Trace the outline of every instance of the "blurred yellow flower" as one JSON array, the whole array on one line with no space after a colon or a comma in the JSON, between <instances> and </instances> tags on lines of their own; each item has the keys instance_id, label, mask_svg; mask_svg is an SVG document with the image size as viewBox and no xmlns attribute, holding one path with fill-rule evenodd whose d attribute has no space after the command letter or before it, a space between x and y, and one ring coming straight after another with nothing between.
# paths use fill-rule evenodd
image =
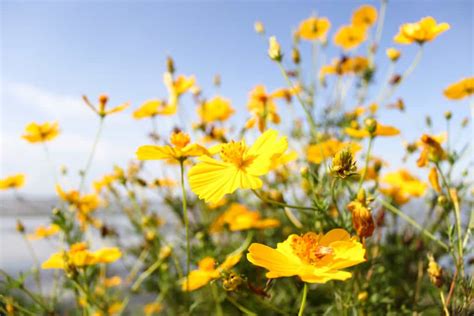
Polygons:
<instances>
[{"instance_id":1,"label":"blurred yellow flower","mask_svg":"<svg viewBox=\"0 0 474 316\"><path fill-rule=\"evenodd\" d=\"M351 237L348 232L343 229L334 229L323 235L312 232L306 233L300 236L294 234L289 236L286 241L278 244L276 250L265 245L257 243L253 243L249 248L249 252L246 258L253 264L269 270L266 275L267 278L274 278L295 276L299 276L302 281L310 283L325 283L331 280L346 280L353 275L349 272L341 270L342 269L356 265L365 261L365 250L362 244L357 241L357 237Z\"/></svg>"},{"instance_id":2,"label":"blurred yellow flower","mask_svg":"<svg viewBox=\"0 0 474 316\"><path fill-rule=\"evenodd\" d=\"M60 227L59 226L55 224L51 224L50 226L42 226L42 225L37 228L34 233L28 235L28 239L31 240L37 240L45 238L56 234L60 231Z\"/></svg>"},{"instance_id":3,"label":"blurred yellow flower","mask_svg":"<svg viewBox=\"0 0 474 316\"><path fill-rule=\"evenodd\" d=\"M441 193L442 191L439 181L438 173L436 168L434 167L433 166L430 170L428 177L429 182L434 190L438 193Z\"/></svg>"},{"instance_id":4,"label":"blurred yellow flower","mask_svg":"<svg viewBox=\"0 0 474 316\"><path fill-rule=\"evenodd\" d=\"M52 140L58 136L59 132L59 124L56 122L46 122L42 124L37 123L33 122L28 124L25 128L25 132L21 137L31 143L45 142Z\"/></svg>"},{"instance_id":5,"label":"blurred yellow flower","mask_svg":"<svg viewBox=\"0 0 474 316\"><path fill-rule=\"evenodd\" d=\"M119 286L122 282L122 280L120 276L112 276L114 277L106 278L102 281L102 284L106 287L110 288L111 287L115 287Z\"/></svg>"},{"instance_id":6,"label":"blurred yellow flower","mask_svg":"<svg viewBox=\"0 0 474 316\"><path fill-rule=\"evenodd\" d=\"M158 315L159 312L162 311L163 307L162 303L154 302L152 303L146 304L143 308L144 315L147 316Z\"/></svg>"},{"instance_id":7,"label":"blurred yellow flower","mask_svg":"<svg viewBox=\"0 0 474 316\"><path fill-rule=\"evenodd\" d=\"M211 226L210 231L213 233L222 231L225 225L228 225L230 231L238 231L252 229L261 229L278 227L280 225L280 221L276 219L262 219L260 213L256 211L249 210L246 206L237 203L233 203L228 209L215 220Z\"/></svg>"},{"instance_id":8,"label":"blurred yellow flower","mask_svg":"<svg viewBox=\"0 0 474 316\"><path fill-rule=\"evenodd\" d=\"M280 98L284 98L287 96L279 90L269 94L263 85L258 85L249 93L249 99L247 104L247 108L252 116L246 123L246 128L251 128L257 123L259 131L262 132L266 129L268 120L269 121L275 124L280 124L280 117L277 111L277 106L273 99Z\"/></svg>"},{"instance_id":9,"label":"blurred yellow flower","mask_svg":"<svg viewBox=\"0 0 474 316\"><path fill-rule=\"evenodd\" d=\"M275 61L279 62L281 61L283 56L282 54L280 45L275 36L271 36L269 39L269 43L268 54L271 59Z\"/></svg>"},{"instance_id":10,"label":"blurred yellow flower","mask_svg":"<svg viewBox=\"0 0 474 316\"><path fill-rule=\"evenodd\" d=\"M265 31L265 29L263 23L259 21L256 21L254 24L254 28L255 32L259 34L263 34Z\"/></svg>"},{"instance_id":11,"label":"blurred yellow flower","mask_svg":"<svg viewBox=\"0 0 474 316\"><path fill-rule=\"evenodd\" d=\"M474 77L470 77L462 79L461 80L448 86L444 91L444 95L449 99L453 100L457 100L472 96L474 93Z\"/></svg>"},{"instance_id":12,"label":"blurred yellow flower","mask_svg":"<svg viewBox=\"0 0 474 316\"><path fill-rule=\"evenodd\" d=\"M67 202L77 210L83 213L88 213L96 209L100 206L100 201L99 197L95 194L82 194L76 190L64 191L58 183L56 186L56 191L59 197L63 200Z\"/></svg>"},{"instance_id":13,"label":"blurred yellow flower","mask_svg":"<svg viewBox=\"0 0 474 316\"><path fill-rule=\"evenodd\" d=\"M369 66L369 62L367 58L362 56L356 56L352 57L344 57L341 59L334 59L331 64L328 64L321 67L319 75L320 79L324 79L326 75L330 74L341 75L345 75L354 74L358 75L362 74L367 70Z\"/></svg>"},{"instance_id":14,"label":"blurred yellow flower","mask_svg":"<svg viewBox=\"0 0 474 316\"><path fill-rule=\"evenodd\" d=\"M432 17L426 17L415 23L408 23L401 25L398 34L394 37L394 41L399 44L411 44L415 42L421 45L426 42L432 41L434 39L440 34L450 29L450 25L447 23L443 23L437 24L437 21Z\"/></svg>"},{"instance_id":15,"label":"blurred yellow flower","mask_svg":"<svg viewBox=\"0 0 474 316\"><path fill-rule=\"evenodd\" d=\"M422 149L419 157L417 161L418 168L425 167L428 163L430 161L434 162L438 162L447 158L447 154L442 147L441 144L443 140L443 134L439 135L438 137L425 134L424 133L420 139L419 145Z\"/></svg>"},{"instance_id":16,"label":"blurred yellow flower","mask_svg":"<svg viewBox=\"0 0 474 316\"><path fill-rule=\"evenodd\" d=\"M277 131L273 130L268 130L260 136L252 146L248 147L243 139L237 142L233 141L220 145L220 156L222 160L217 160L207 156L202 156L198 159L201 161L190 169L189 174L189 180L192 191L207 202L217 202L227 194L232 193L239 188L244 189L256 189L261 187L263 183L259 177L269 172L273 157L277 155L282 155L286 150L288 145L285 137L279 137Z\"/></svg>"},{"instance_id":17,"label":"blurred yellow flower","mask_svg":"<svg viewBox=\"0 0 474 316\"><path fill-rule=\"evenodd\" d=\"M376 22L377 18L377 12L376 8L370 5L362 5L353 12L351 21L352 25L367 27L371 26Z\"/></svg>"},{"instance_id":18,"label":"blurred yellow flower","mask_svg":"<svg viewBox=\"0 0 474 316\"><path fill-rule=\"evenodd\" d=\"M341 26L335 35L333 39L335 44L340 47L347 51L347 50L351 50L357 47L366 40L367 36L367 32L366 28L362 26L350 25L344 25L346 26Z\"/></svg>"},{"instance_id":19,"label":"blurred yellow flower","mask_svg":"<svg viewBox=\"0 0 474 316\"><path fill-rule=\"evenodd\" d=\"M377 123L375 131L373 134L375 136L383 136L387 137L399 135L400 131L396 128L392 126L384 125ZM356 128L348 127L344 130L347 135L348 135L355 138L366 138L371 136L371 134L367 128Z\"/></svg>"},{"instance_id":20,"label":"blurred yellow flower","mask_svg":"<svg viewBox=\"0 0 474 316\"><path fill-rule=\"evenodd\" d=\"M318 40L322 40L326 39L329 30L331 25L330 21L325 17L317 17L313 16L301 22L297 31L297 35L301 38L310 41Z\"/></svg>"},{"instance_id":21,"label":"blurred yellow flower","mask_svg":"<svg viewBox=\"0 0 474 316\"><path fill-rule=\"evenodd\" d=\"M197 144L193 143L190 144L190 139L189 135L181 131L171 133L170 140L171 146L169 145L162 146L154 145L145 145L139 147L136 153L137 159L142 160L162 160L167 159L181 161L190 157L194 157L208 154L207 149Z\"/></svg>"},{"instance_id":22,"label":"blurred yellow flower","mask_svg":"<svg viewBox=\"0 0 474 316\"><path fill-rule=\"evenodd\" d=\"M362 147L360 144L352 142L342 142L334 138L332 138L321 142L317 144L310 145L307 149L306 153L308 161L318 164L329 158L333 158L335 154L343 149L343 148L348 147L351 152L355 155Z\"/></svg>"},{"instance_id":23,"label":"blurred yellow flower","mask_svg":"<svg viewBox=\"0 0 474 316\"><path fill-rule=\"evenodd\" d=\"M194 76L187 77L183 75L180 75L174 78L172 73L168 72L165 72L163 79L165 85L168 91L169 95L168 105L172 110L177 106L179 98L181 95L192 89L192 87L196 85L196 80Z\"/></svg>"},{"instance_id":24,"label":"blurred yellow flower","mask_svg":"<svg viewBox=\"0 0 474 316\"><path fill-rule=\"evenodd\" d=\"M400 58L401 54L400 50L399 50L395 48L389 48L386 50L386 54L389 59L394 62L396 61Z\"/></svg>"},{"instance_id":25,"label":"blurred yellow flower","mask_svg":"<svg viewBox=\"0 0 474 316\"><path fill-rule=\"evenodd\" d=\"M25 175L23 174L16 174L11 176L10 176L0 179L0 190L18 189L24 186L25 184Z\"/></svg>"},{"instance_id":26,"label":"blurred yellow flower","mask_svg":"<svg viewBox=\"0 0 474 316\"><path fill-rule=\"evenodd\" d=\"M124 103L113 108L108 110L107 111L106 106L108 102L108 96L104 94L99 96L99 103L98 107L96 107L89 101L88 97L84 95L83 99L87 106L90 108L97 114L101 117L104 117L110 114L117 113L122 111L129 107L129 103Z\"/></svg>"},{"instance_id":27,"label":"blurred yellow flower","mask_svg":"<svg viewBox=\"0 0 474 316\"><path fill-rule=\"evenodd\" d=\"M177 111L177 104L167 104L161 100L153 99L155 100L149 100L143 103L138 109L133 112L133 118L138 119L148 118L153 117L159 115L167 116L175 114Z\"/></svg>"},{"instance_id":28,"label":"blurred yellow flower","mask_svg":"<svg viewBox=\"0 0 474 316\"><path fill-rule=\"evenodd\" d=\"M424 195L427 188L427 184L423 182L413 175L406 169L400 169L400 170L388 173L382 178L381 183L390 185L389 187L383 186L380 189L381 192L391 197L396 203L400 205L404 204L409 201L411 197L420 197Z\"/></svg>"},{"instance_id":29,"label":"blurred yellow flower","mask_svg":"<svg viewBox=\"0 0 474 316\"><path fill-rule=\"evenodd\" d=\"M216 268L216 262L214 258L210 257L206 257L200 260L198 264L198 269L190 272L188 276L181 281L183 291L193 291L202 287L208 284L212 280L220 278L222 273L227 271L234 267L240 260L243 254L239 253L237 254L232 254L226 257L225 261L221 265Z\"/></svg>"},{"instance_id":30,"label":"blurred yellow flower","mask_svg":"<svg viewBox=\"0 0 474 316\"><path fill-rule=\"evenodd\" d=\"M352 219L353 227L359 237L366 238L372 236L375 226L374 222L369 205L369 199L366 198L365 191L364 189L361 189L357 195L357 198L353 201L352 201L346 206L352 215Z\"/></svg>"},{"instance_id":31,"label":"blurred yellow flower","mask_svg":"<svg viewBox=\"0 0 474 316\"><path fill-rule=\"evenodd\" d=\"M211 123L217 121L225 121L236 111L232 107L229 100L219 96L213 98L204 102L197 108L197 112L202 122L207 123Z\"/></svg>"},{"instance_id":32,"label":"blurred yellow flower","mask_svg":"<svg viewBox=\"0 0 474 316\"><path fill-rule=\"evenodd\" d=\"M81 267L103 263L111 263L117 261L122 255L121 251L115 247L107 248L103 248L93 252L89 250L87 244L83 242L72 245L69 251L63 251L52 254L42 265L42 269L67 269L70 267Z\"/></svg>"}]
</instances>

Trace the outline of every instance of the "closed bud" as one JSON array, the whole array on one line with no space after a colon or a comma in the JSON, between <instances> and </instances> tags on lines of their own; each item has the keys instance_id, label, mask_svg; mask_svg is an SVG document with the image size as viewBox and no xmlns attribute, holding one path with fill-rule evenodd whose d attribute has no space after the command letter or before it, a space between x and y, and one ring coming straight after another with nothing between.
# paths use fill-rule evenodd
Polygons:
<instances>
[{"instance_id":1,"label":"closed bud","mask_svg":"<svg viewBox=\"0 0 474 316\"><path fill-rule=\"evenodd\" d=\"M377 128L377 121L373 118L367 118L364 122L365 127L368 132L372 135L374 134Z\"/></svg>"},{"instance_id":2,"label":"closed bud","mask_svg":"<svg viewBox=\"0 0 474 316\"><path fill-rule=\"evenodd\" d=\"M271 36L273 37L270 37L269 42L268 54L271 59L278 62L281 62L283 57L281 50L280 44L278 42L275 36Z\"/></svg>"},{"instance_id":3,"label":"closed bud","mask_svg":"<svg viewBox=\"0 0 474 316\"><path fill-rule=\"evenodd\" d=\"M434 285L438 287L438 288L442 286L443 282L442 274L443 272L442 268L438 265L434 259L434 258L431 254L427 256L429 261L428 263L428 267L427 271L431 281Z\"/></svg>"},{"instance_id":4,"label":"closed bud","mask_svg":"<svg viewBox=\"0 0 474 316\"><path fill-rule=\"evenodd\" d=\"M172 58L173 57L168 56L166 62L167 70L170 74L174 74L175 70L174 61Z\"/></svg>"},{"instance_id":5,"label":"closed bud","mask_svg":"<svg viewBox=\"0 0 474 316\"><path fill-rule=\"evenodd\" d=\"M437 201L439 205L445 207L443 206L447 205L448 201L447 197L444 195L440 195L437 200Z\"/></svg>"},{"instance_id":6,"label":"closed bud","mask_svg":"<svg viewBox=\"0 0 474 316\"><path fill-rule=\"evenodd\" d=\"M265 30L263 23L259 21L256 21L254 25L254 29L257 34L264 34Z\"/></svg>"},{"instance_id":7,"label":"closed bud","mask_svg":"<svg viewBox=\"0 0 474 316\"><path fill-rule=\"evenodd\" d=\"M450 111L446 111L444 114L444 116L446 120L450 120L452 117L452 112Z\"/></svg>"},{"instance_id":8,"label":"closed bud","mask_svg":"<svg viewBox=\"0 0 474 316\"><path fill-rule=\"evenodd\" d=\"M301 59L300 53L298 49L297 48L293 48L291 52L291 55L293 63L298 64L300 63Z\"/></svg>"},{"instance_id":9,"label":"closed bud","mask_svg":"<svg viewBox=\"0 0 474 316\"><path fill-rule=\"evenodd\" d=\"M224 290L229 291L233 291L237 290L239 286L243 283L243 279L238 274L231 272L223 281L223 286Z\"/></svg>"},{"instance_id":10,"label":"closed bud","mask_svg":"<svg viewBox=\"0 0 474 316\"><path fill-rule=\"evenodd\" d=\"M425 118L425 122L428 127L431 127L432 125L432 121L430 116L426 116Z\"/></svg>"},{"instance_id":11,"label":"closed bud","mask_svg":"<svg viewBox=\"0 0 474 316\"><path fill-rule=\"evenodd\" d=\"M339 177L343 179L352 175L356 174L357 167L356 166L356 162L354 161L352 152L345 148L338 152L333 159L332 164L330 171L334 176Z\"/></svg>"},{"instance_id":12,"label":"closed bud","mask_svg":"<svg viewBox=\"0 0 474 316\"><path fill-rule=\"evenodd\" d=\"M25 228L21 220L17 219L16 226L17 233L18 232L22 234L25 232Z\"/></svg>"},{"instance_id":13,"label":"closed bud","mask_svg":"<svg viewBox=\"0 0 474 316\"><path fill-rule=\"evenodd\" d=\"M216 74L213 79L213 82L216 87L220 87L221 85L221 76L218 74Z\"/></svg>"}]
</instances>

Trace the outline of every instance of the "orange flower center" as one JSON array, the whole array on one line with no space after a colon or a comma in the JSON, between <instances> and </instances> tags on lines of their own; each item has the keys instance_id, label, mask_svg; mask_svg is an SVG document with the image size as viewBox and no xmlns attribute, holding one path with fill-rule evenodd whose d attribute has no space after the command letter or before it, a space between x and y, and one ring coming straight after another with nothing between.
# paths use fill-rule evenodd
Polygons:
<instances>
[{"instance_id":1,"label":"orange flower center","mask_svg":"<svg viewBox=\"0 0 474 316\"><path fill-rule=\"evenodd\" d=\"M236 165L237 167L242 168L246 167L253 159L253 157L245 157L246 155L247 147L243 141L238 142L232 141L231 142L223 145L221 149L220 155L222 160Z\"/></svg>"},{"instance_id":2,"label":"orange flower center","mask_svg":"<svg viewBox=\"0 0 474 316\"><path fill-rule=\"evenodd\" d=\"M190 143L190 136L187 134L183 132L175 132L171 135L170 140L170 142L175 146L179 148L183 148L184 147Z\"/></svg>"},{"instance_id":3,"label":"orange flower center","mask_svg":"<svg viewBox=\"0 0 474 316\"><path fill-rule=\"evenodd\" d=\"M314 233L307 233L302 236L294 236L291 241L291 246L295 254L301 259L305 262L310 264L314 264L325 257L325 256L333 254L333 249L330 247L320 245L319 242L320 236Z\"/></svg>"}]
</instances>

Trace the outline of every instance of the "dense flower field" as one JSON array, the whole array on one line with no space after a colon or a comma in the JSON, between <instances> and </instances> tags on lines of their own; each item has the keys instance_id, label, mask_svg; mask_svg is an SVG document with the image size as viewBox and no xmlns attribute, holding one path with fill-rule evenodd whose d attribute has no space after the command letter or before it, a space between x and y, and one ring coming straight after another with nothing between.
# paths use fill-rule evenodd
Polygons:
<instances>
[{"instance_id":1,"label":"dense flower field","mask_svg":"<svg viewBox=\"0 0 474 316\"><path fill-rule=\"evenodd\" d=\"M373 146L383 147L386 138L399 136L400 130L377 119L381 111L405 111L404 99L391 97L422 60L422 53L434 41L441 41L451 25L429 16L400 26L398 34L392 34L394 47L379 47L386 11L386 0L379 9L366 4L355 9L347 25L333 26L327 17L313 15L302 21L294 33L292 47L285 51L276 37L268 35L262 22L255 22L255 34L268 42L268 55L286 86L270 92L261 84L248 93L247 109L238 109L246 120L237 125L228 120L238 111L226 97L202 92L195 77L179 73L172 58L168 58L163 80L169 95L134 106L133 119L147 121L151 129L127 166L114 166L102 177L89 182L87 177L104 127L113 129L113 122L104 126L110 115L128 115L129 103L111 104L107 95L82 99L100 125L95 139L91 141L91 153L84 153L85 164L76 187L65 186L64 174L52 166L58 200L44 226L26 227L19 219L16 228L35 258L35 240L48 238L58 249L44 262L36 261L29 271L14 276L0 269L0 311L6 315L297 315L391 315L412 314L435 315L468 315L474 313L472 265L473 192L472 139L458 139L462 146L450 144L451 111L444 114L444 133L432 135L430 118L426 117L426 133L400 146L406 157L416 157L416 169L385 170L393 158L373 156ZM48 149L62 131L61 122L32 122L26 126L21 140ZM445 91L431 91L444 95L447 104L473 107L474 76L447 83ZM158 123L171 118L183 106L194 107L199 119L165 132ZM16 173L0 180L1 190L21 190L29 176ZM406 45L417 46L418 52L406 70L397 66ZM375 54L381 54L390 65L385 81L376 78ZM115 227L105 214L121 213L128 229ZM334 57L324 55L331 44L343 53ZM194 105L181 102L184 94L192 95ZM158 159L162 169L171 170L166 178L156 165ZM468 128L473 120L466 117L461 128ZM52 279L50 288L43 287L46 278ZM218 87L222 81L218 75L213 82ZM321 93L329 97L321 103ZM379 93L368 93L370 87Z\"/></svg>"}]
</instances>

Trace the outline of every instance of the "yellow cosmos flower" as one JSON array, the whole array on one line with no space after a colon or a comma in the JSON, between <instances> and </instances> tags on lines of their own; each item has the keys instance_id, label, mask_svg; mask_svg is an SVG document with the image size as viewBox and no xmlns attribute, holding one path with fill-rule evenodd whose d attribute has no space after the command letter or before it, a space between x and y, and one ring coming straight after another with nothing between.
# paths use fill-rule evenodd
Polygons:
<instances>
[{"instance_id":1,"label":"yellow cosmos flower","mask_svg":"<svg viewBox=\"0 0 474 316\"><path fill-rule=\"evenodd\" d=\"M326 140L317 144L311 145L308 147L306 153L308 161L318 164L322 163L325 160L333 157L340 151L345 147L349 147L349 150L355 155L362 147L360 144L352 142L342 142L336 139L332 138L327 140Z\"/></svg>"},{"instance_id":2,"label":"yellow cosmos flower","mask_svg":"<svg viewBox=\"0 0 474 316\"><path fill-rule=\"evenodd\" d=\"M457 82L452 84L445 89L444 91L444 95L449 99L454 100L458 100L463 99L463 98L472 96L474 93L474 77L470 77L468 78L464 78Z\"/></svg>"},{"instance_id":3,"label":"yellow cosmos flower","mask_svg":"<svg viewBox=\"0 0 474 316\"><path fill-rule=\"evenodd\" d=\"M211 123L217 121L225 121L236 111L231 107L231 102L227 99L223 98L219 96L217 96L207 101L206 101L197 108L197 112L200 118L203 123Z\"/></svg>"},{"instance_id":4,"label":"yellow cosmos flower","mask_svg":"<svg viewBox=\"0 0 474 316\"><path fill-rule=\"evenodd\" d=\"M429 161L438 162L447 158L447 154L442 147L441 144L444 140L445 137L443 133L437 137L424 134L420 139L418 144L422 149L419 157L417 161L417 166L421 168L426 166Z\"/></svg>"},{"instance_id":5,"label":"yellow cosmos flower","mask_svg":"<svg viewBox=\"0 0 474 316\"><path fill-rule=\"evenodd\" d=\"M162 311L163 307L163 305L157 302L153 302L153 303L146 304L143 308L144 315L147 316L158 315L158 313Z\"/></svg>"},{"instance_id":6,"label":"yellow cosmos flower","mask_svg":"<svg viewBox=\"0 0 474 316\"><path fill-rule=\"evenodd\" d=\"M0 190L18 189L24 186L25 182L25 175L23 174L14 174L16 175L9 176L2 179L0 179Z\"/></svg>"},{"instance_id":7,"label":"yellow cosmos flower","mask_svg":"<svg viewBox=\"0 0 474 316\"><path fill-rule=\"evenodd\" d=\"M359 237L364 238L372 236L375 226L374 222L369 205L370 200L366 198L365 190L361 189L357 195L357 197L354 201L350 202L347 206L352 215L352 220L353 226Z\"/></svg>"},{"instance_id":8,"label":"yellow cosmos flower","mask_svg":"<svg viewBox=\"0 0 474 316\"><path fill-rule=\"evenodd\" d=\"M401 169L394 172L387 173L381 180L383 184L388 184L389 187L384 186L379 190L383 193L393 198L396 203L400 205L407 203L411 197L420 197L424 195L427 188L427 184L423 182L418 178L405 169Z\"/></svg>"},{"instance_id":9,"label":"yellow cosmos flower","mask_svg":"<svg viewBox=\"0 0 474 316\"><path fill-rule=\"evenodd\" d=\"M206 257L199 261L198 265L198 269L190 272L188 276L181 281L183 291L193 291L202 287L206 285L211 281L220 278L222 273L227 271L234 267L240 260L243 254L239 253L237 254L229 255L221 265L216 268L216 262L214 258L210 257Z\"/></svg>"},{"instance_id":10,"label":"yellow cosmos flower","mask_svg":"<svg viewBox=\"0 0 474 316\"><path fill-rule=\"evenodd\" d=\"M45 238L56 234L60 231L60 227L56 224L52 224L52 225L46 227L41 225L36 229L34 233L28 235L28 239L31 240L37 240Z\"/></svg>"},{"instance_id":11,"label":"yellow cosmos flower","mask_svg":"<svg viewBox=\"0 0 474 316\"><path fill-rule=\"evenodd\" d=\"M400 58L401 54L401 53L398 49L394 48L389 48L386 50L386 54L389 59L394 62L396 61Z\"/></svg>"},{"instance_id":12,"label":"yellow cosmos flower","mask_svg":"<svg viewBox=\"0 0 474 316\"><path fill-rule=\"evenodd\" d=\"M313 16L301 22L297 31L297 35L301 38L309 41L320 40L325 40L331 25L330 21L325 17L315 17Z\"/></svg>"},{"instance_id":13,"label":"yellow cosmos flower","mask_svg":"<svg viewBox=\"0 0 474 316\"><path fill-rule=\"evenodd\" d=\"M190 144L190 139L189 135L181 131L177 132L173 132L170 138L171 145L160 146L156 145L145 145L138 148L136 155L139 160L172 160L181 161L186 159L189 157L195 157L209 154L206 148L194 143Z\"/></svg>"},{"instance_id":14,"label":"yellow cosmos flower","mask_svg":"<svg viewBox=\"0 0 474 316\"><path fill-rule=\"evenodd\" d=\"M373 134L375 136L383 136L387 137L399 135L400 131L396 128L392 126L384 125L377 123L375 131ZM350 136L356 138L366 138L371 136L371 133L365 128L356 128L349 127L345 128L345 133Z\"/></svg>"},{"instance_id":15,"label":"yellow cosmos flower","mask_svg":"<svg viewBox=\"0 0 474 316\"><path fill-rule=\"evenodd\" d=\"M285 137L279 137L277 131L273 130L268 130L260 136L252 146L248 147L243 139L237 142L233 141L220 145L220 156L222 160L217 160L207 156L202 156L198 159L201 161L190 169L189 174L189 178L191 190L207 202L216 202L223 198L226 194L234 193L238 188L245 189L257 189L261 187L263 183L259 177L269 172L273 157L277 155L282 155L286 150L288 145Z\"/></svg>"},{"instance_id":16,"label":"yellow cosmos flower","mask_svg":"<svg viewBox=\"0 0 474 316\"><path fill-rule=\"evenodd\" d=\"M228 225L230 231L238 231L252 229L261 229L278 227L280 224L279 220L275 219L262 219L260 213L256 211L251 211L245 206L237 203L233 203L227 210L214 221L209 231L213 233L217 232L222 231L225 225Z\"/></svg>"},{"instance_id":17,"label":"yellow cosmos flower","mask_svg":"<svg viewBox=\"0 0 474 316\"><path fill-rule=\"evenodd\" d=\"M188 76L180 75L174 78L172 72L166 72L163 77L163 80L169 94L169 98L168 103L171 108L176 107L180 96L189 91L195 86L196 80L194 76Z\"/></svg>"},{"instance_id":18,"label":"yellow cosmos flower","mask_svg":"<svg viewBox=\"0 0 474 316\"><path fill-rule=\"evenodd\" d=\"M148 100L141 105L138 109L133 112L133 118L138 119L153 117L160 115L167 116L175 114L177 111L177 104L167 104L160 100Z\"/></svg>"},{"instance_id":19,"label":"yellow cosmos flower","mask_svg":"<svg viewBox=\"0 0 474 316\"><path fill-rule=\"evenodd\" d=\"M112 276L114 277L106 278L103 281L103 285L108 288L115 287L116 287L122 284L122 280L120 276Z\"/></svg>"},{"instance_id":20,"label":"yellow cosmos flower","mask_svg":"<svg viewBox=\"0 0 474 316\"><path fill-rule=\"evenodd\" d=\"M31 143L45 142L55 139L59 134L59 124L56 122L46 122L42 124L37 123L33 122L28 124L25 128L25 132L21 137Z\"/></svg>"},{"instance_id":21,"label":"yellow cosmos flower","mask_svg":"<svg viewBox=\"0 0 474 316\"><path fill-rule=\"evenodd\" d=\"M247 105L247 110L251 113L252 117L248 120L246 124L246 128L251 128L257 123L259 131L262 132L266 129L268 121L275 124L279 124L281 119L277 111L277 106L274 100L280 97L285 97L284 94L276 93L267 93L265 86L261 85L257 85L249 94L249 99Z\"/></svg>"},{"instance_id":22,"label":"yellow cosmos flower","mask_svg":"<svg viewBox=\"0 0 474 316\"><path fill-rule=\"evenodd\" d=\"M76 190L64 191L60 185L56 185L56 191L59 197L63 200L67 202L74 207L79 211L83 213L88 213L97 209L100 205L100 201L99 197L95 194L82 194Z\"/></svg>"},{"instance_id":23,"label":"yellow cosmos flower","mask_svg":"<svg viewBox=\"0 0 474 316\"><path fill-rule=\"evenodd\" d=\"M449 30L450 26L448 23L443 23L437 24L437 21L432 17L426 17L415 23L408 23L401 25L398 34L394 37L394 41L399 44L411 44L415 42L421 45L421 44L431 41L437 37L437 36L446 31Z\"/></svg>"},{"instance_id":24,"label":"yellow cosmos flower","mask_svg":"<svg viewBox=\"0 0 474 316\"><path fill-rule=\"evenodd\" d=\"M333 39L335 44L340 47L347 51L357 48L361 44L366 40L367 36L367 32L366 27L354 25L344 25L346 26L341 26L335 35Z\"/></svg>"},{"instance_id":25,"label":"yellow cosmos flower","mask_svg":"<svg viewBox=\"0 0 474 316\"><path fill-rule=\"evenodd\" d=\"M437 193L441 193L442 191L442 189L440 185L439 180L437 169L434 167L433 166L430 170L428 177L430 183L432 187Z\"/></svg>"},{"instance_id":26,"label":"yellow cosmos flower","mask_svg":"<svg viewBox=\"0 0 474 316\"><path fill-rule=\"evenodd\" d=\"M319 75L320 79L324 80L325 76L330 74L335 75L348 75L352 74L361 75L367 70L369 66L369 62L367 58L362 56L355 56L353 57L346 57L339 59L334 59L331 64L325 65L321 67Z\"/></svg>"},{"instance_id":27,"label":"yellow cosmos flower","mask_svg":"<svg viewBox=\"0 0 474 316\"><path fill-rule=\"evenodd\" d=\"M104 188L111 188L113 183L119 179L113 174L110 175L105 175L100 179L93 182L93 186L96 193L100 193Z\"/></svg>"},{"instance_id":28,"label":"yellow cosmos flower","mask_svg":"<svg viewBox=\"0 0 474 316\"><path fill-rule=\"evenodd\" d=\"M370 5L363 5L356 9L353 13L351 21L352 25L367 27L371 26L376 22L377 18L377 12L376 8Z\"/></svg>"},{"instance_id":29,"label":"yellow cosmos flower","mask_svg":"<svg viewBox=\"0 0 474 316\"><path fill-rule=\"evenodd\" d=\"M108 115L116 113L121 112L127 108L129 107L129 103L124 103L122 104L107 110L106 108L108 101L108 96L104 94L99 96L99 103L98 107L96 107L89 101L88 97L84 95L83 99L87 106L90 108L97 114L101 117L104 117Z\"/></svg>"},{"instance_id":30,"label":"yellow cosmos flower","mask_svg":"<svg viewBox=\"0 0 474 316\"><path fill-rule=\"evenodd\" d=\"M115 247L107 248L103 248L93 252L89 250L86 243L81 242L72 245L68 251L63 251L52 254L42 265L42 269L67 269L71 266L76 267L81 267L103 263L111 263L116 261L121 258L122 254L120 250Z\"/></svg>"},{"instance_id":31,"label":"yellow cosmos flower","mask_svg":"<svg viewBox=\"0 0 474 316\"><path fill-rule=\"evenodd\" d=\"M357 237L351 237L348 232L343 229L334 229L323 235L312 232L307 233L302 236L294 235L290 235L285 242L278 243L276 250L265 245L257 243L253 243L249 248L247 259L255 265L270 270L266 274L266 278L273 278L299 276L302 281L310 283L325 283L331 280L346 280L353 275L349 272L340 270L356 265L365 261L365 250L362 244L357 241Z\"/></svg>"}]
</instances>

